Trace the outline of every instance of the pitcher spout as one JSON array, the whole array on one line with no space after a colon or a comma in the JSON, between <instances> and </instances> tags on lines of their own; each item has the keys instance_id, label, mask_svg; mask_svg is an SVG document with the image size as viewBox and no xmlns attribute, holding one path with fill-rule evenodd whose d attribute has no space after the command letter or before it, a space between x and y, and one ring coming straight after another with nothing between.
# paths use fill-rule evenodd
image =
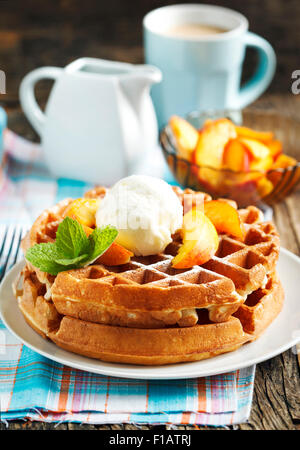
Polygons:
<instances>
[{"instance_id":1,"label":"pitcher spout","mask_svg":"<svg viewBox=\"0 0 300 450\"><path fill-rule=\"evenodd\" d=\"M152 84L159 83L162 79L162 74L160 70L153 66L147 65L135 65L133 70L124 76L119 79L120 87L126 97L131 105L132 109L136 115L140 116L143 105L143 100L145 96L149 96L150 88Z\"/></svg>"},{"instance_id":2,"label":"pitcher spout","mask_svg":"<svg viewBox=\"0 0 300 450\"><path fill-rule=\"evenodd\" d=\"M162 78L162 74L160 70L154 66L148 65L139 65L135 66L136 70L135 75L139 78L140 78L150 85L155 84L161 82Z\"/></svg>"}]
</instances>

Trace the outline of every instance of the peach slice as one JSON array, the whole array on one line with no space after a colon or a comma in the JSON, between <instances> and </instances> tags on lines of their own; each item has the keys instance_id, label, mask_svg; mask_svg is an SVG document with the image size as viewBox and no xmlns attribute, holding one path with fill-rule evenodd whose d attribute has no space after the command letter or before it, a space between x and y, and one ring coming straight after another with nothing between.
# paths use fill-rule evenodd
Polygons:
<instances>
[{"instance_id":1,"label":"peach slice","mask_svg":"<svg viewBox=\"0 0 300 450\"><path fill-rule=\"evenodd\" d=\"M249 171L250 163L250 156L248 150L238 139L234 139L229 141L225 147L223 157L223 161L224 167L234 171L241 171L245 172Z\"/></svg>"},{"instance_id":2,"label":"peach slice","mask_svg":"<svg viewBox=\"0 0 300 450\"><path fill-rule=\"evenodd\" d=\"M244 126L236 126L235 128L238 136L241 137L249 138L255 140L261 141L267 143L273 139L273 133L271 132L256 131Z\"/></svg>"},{"instance_id":3,"label":"peach slice","mask_svg":"<svg viewBox=\"0 0 300 450\"><path fill-rule=\"evenodd\" d=\"M178 153L178 156L191 162L192 155L197 143L199 135L198 131L188 122L184 119L177 116L172 116L169 121L169 124L171 128L176 141L176 145Z\"/></svg>"},{"instance_id":4,"label":"peach slice","mask_svg":"<svg viewBox=\"0 0 300 450\"><path fill-rule=\"evenodd\" d=\"M222 186L223 186L224 180L224 175L222 171L217 169L206 167L202 167L198 169L198 180L204 187L206 189L210 192L211 191L217 193Z\"/></svg>"},{"instance_id":5,"label":"peach slice","mask_svg":"<svg viewBox=\"0 0 300 450\"><path fill-rule=\"evenodd\" d=\"M183 235L183 243L172 262L172 266L177 269L191 268L195 265L200 265L206 262L216 253L219 244L219 240L217 232L214 226L207 216L197 208L192 208L188 213L184 215L183 222L183 227L182 231Z\"/></svg>"},{"instance_id":6,"label":"peach slice","mask_svg":"<svg viewBox=\"0 0 300 450\"><path fill-rule=\"evenodd\" d=\"M76 220L81 224L91 228L96 225L95 220L95 216L100 203L100 199L83 198L78 198L71 203L68 208L66 212L66 216L70 217L75 220Z\"/></svg>"},{"instance_id":7,"label":"peach slice","mask_svg":"<svg viewBox=\"0 0 300 450\"><path fill-rule=\"evenodd\" d=\"M249 152L251 156L250 160L250 164L249 171L264 172L269 170L273 163L273 158L272 158L270 149L262 143L256 140L245 138L239 138L239 141L246 147ZM259 177L259 174L255 175L256 174L251 174L251 178L255 178Z\"/></svg>"},{"instance_id":8,"label":"peach slice","mask_svg":"<svg viewBox=\"0 0 300 450\"><path fill-rule=\"evenodd\" d=\"M259 194L261 198L263 198L270 194L273 191L274 187L273 183L265 177L262 177L261 179L257 181L257 191Z\"/></svg>"},{"instance_id":9,"label":"peach slice","mask_svg":"<svg viewBox=\"0 0 300 450\"><path fill-rule=\"evenodd\" d=\"M281 154L282 150L282 145L281 141L277 140L272 140L267 144L270 150L270 153L274 160Z\"/></svg>"},{"instance_id":10,"label":"peach slice","mask_svg":"<svg viewBox=\"0 0 300 450\"><path fill-rule=\"evenodd\" d=\"M264 172L268 171L272 166L273 162L273 159L271 155L269 153L269 155L263 158L255 160L252 160L250 164L250 169L251 171ZM255 178L255 174L253 174L254 176Z\"/></svg>"},{"instance_id":11,"label":"peach slice","mask_svg":"<svg viewBox=\"0 0 300 450\"><path fill-rule=\"evenodd\" d=\"M135 255L134 254L119 244L113 242L109 248L95 261L95 263L100 264L102 264L110 266L120 265L125 264L129 262L131 257Z\"/></svg>"},{"instance_id":12,"label":"peach slice","mask_svg":"<svg viewBox=\"0 0 300 450\"><path fill-rule=\"evenodd\" d=\"M198 166L209 166L217 169L222 167L223 163L223 154L225 146L230 139L234 139L237 136L234 124L229 120L224 118L213 121L205 125L199 134L198 142L195 150L194 161Z\"/></svg>"},{"instance_id":13,"label":"peach slice","mask_svg":"<svg viewBox=\"0 0 300 450\"><path fill-rule=\"evenodd\" d=\"M87 237L94 231L94 229L85 225L82 225L82 226Z\"/></svg>"},{"instance_id":14,"label":"peach slice","mask_svg":"<svg viewBox=\"0 0 300 450\"><path fill-rule=\"evenodd\" d=\"M293 166L297 163L296 159L285 154L280 154L277 158L276 160L271 167L270 173L269 171L267 175L268 178L273 184L275 187L280 182L283 176L282 171L278 171L275 169L285 169L289 167ZM300 172L299 167L297 170L297 174ZM296 176L295 179L296 181Z\"/></svg>"},{"instance_id":15,"label":"peach slice","mask_svg":"<svg viewBox=\"0 0 300 450\"><path fill-rule=\"evenodd\" d=\"M261 159L265 158L270 155L270 149L265 145L263 143L256 140L247 138L242 138L242 136L239 140L249 151L253 157L253 158L257 159Z\"/></svg>"},{"instance_id":16,"label":"peach slice","mask_svg":"<svg viewBox=\"0 0 300 450\"><path fill-rule=\"evenodd\" d=\"M296 159L285 154L282 154L278 156L276 160L272 166L272 169L285 168L292 166L293 166L298 163L297 162Z\"/></svg>"},{"instance_id":17,"label":"peach slice","mask_svg":"<svg viewBox=\"0 0 300 450\"><path fill-rule=\"evenodd\" d=\"M125 264L129 262L131 257L135 255L120 244L113 242L109 248L93 263L98 264L102 264L112 266ZM94 229L81 223L86 235L89 236L94 230ZM73 219L78 221L77 217Z\"/></svg>"},{"instance_id":18,"label":"peach slice","mask_svg":"<svg viewBox=\"0 0 300 450\"><path fill-rule=\"evenodd\" d=\"M244 240L244 228L237 211L234 207L227 202L222 200L213 200L204 203L204 214L208 217L215 227L218 233L225 233L234 237L240 240Z\"/></svg>"}]
</instances>

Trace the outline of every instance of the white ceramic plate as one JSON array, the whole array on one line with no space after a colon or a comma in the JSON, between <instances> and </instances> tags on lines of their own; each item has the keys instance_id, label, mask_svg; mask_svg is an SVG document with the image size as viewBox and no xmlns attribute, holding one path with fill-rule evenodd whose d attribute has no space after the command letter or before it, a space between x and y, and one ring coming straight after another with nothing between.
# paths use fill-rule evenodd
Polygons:
<instances>
[{"instance_id":1,"label":"white ceramic plate","mask_svg":"<svg viewBox=\"0 0 300 450\"><path fill-rule=\"evenodd\" d=\"M283 310L262 336L254 342L245 345L236 351L198 362L183 363L164 366L143 366L112 363L107 363L75 354L59 348L55 344L45 340L36 333L25 321L18 307L11 288L12 282L19 272L24 262L20 262L11 269L4 279L0 287L0 314L3 321L9 330L26 345L37 352L57 362L79 369L109 376L145 379L170 379L189 378L213 375L227 372L252 365L276 356L294 345L300 341L300 303L299 299L300 283L300 258L282 248L278 264L278 271L285 290L285 300Z\"/></svg>"}]
</instances>

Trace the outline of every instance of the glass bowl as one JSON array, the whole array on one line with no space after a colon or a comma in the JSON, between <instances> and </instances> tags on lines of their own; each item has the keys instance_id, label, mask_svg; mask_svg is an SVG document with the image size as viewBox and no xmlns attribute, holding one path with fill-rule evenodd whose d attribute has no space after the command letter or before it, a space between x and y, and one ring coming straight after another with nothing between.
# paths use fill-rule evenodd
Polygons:
<instances>
[{"instance_id":1,"label":"glass bowl","mask_svg":"<svg viewBox=\"0 0 300 450\"><path fill-rule=\"evenodd\" d=\"M246 172L229 170L224 168L218 169L206 166L201 166L177 156L175 140L168 124L160 131L160 143L167 163L175 178L182 187L206 192L214 198L220 197L234 199L241 208L250 204L265 203L271 205L282 200L294 190L300 181L300 162L292 166L264 171L250 171ZM193 112L187 116L187 120L199 130L207 119L214 119L224 117L228 118L238 125L242 125L260 131L273 131L276 139L282 142L284 153L296 159L300 159L300 121L272 110L251 109L241 111L229 110L203 113Z\"/></svg>"}]
</instances>

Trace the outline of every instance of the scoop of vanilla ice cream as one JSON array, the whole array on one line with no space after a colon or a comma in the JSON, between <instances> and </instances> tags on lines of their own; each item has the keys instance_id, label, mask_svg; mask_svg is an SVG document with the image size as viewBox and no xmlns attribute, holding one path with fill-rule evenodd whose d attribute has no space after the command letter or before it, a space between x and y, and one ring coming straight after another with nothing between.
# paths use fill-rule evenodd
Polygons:
<instances>
[{"instance_id":1,"label":"scoop of vanilla ice cream","mask_svg":"<svg viewBox=\"0 0 300 450\"><path fill-rule=\"evenodd\" d=\"M106 194L102 200L96 214L96 223L97 227L108 225L114 225L119 231L116 242L133 252L137 256L143 256L156 254L163 251L171 241L171 235L182 226L183 214L183 210L181 202L169 184L160 179L148 176L138 175L133 175L122 179L113 186Z\"/></svg>"}]
</instances>

